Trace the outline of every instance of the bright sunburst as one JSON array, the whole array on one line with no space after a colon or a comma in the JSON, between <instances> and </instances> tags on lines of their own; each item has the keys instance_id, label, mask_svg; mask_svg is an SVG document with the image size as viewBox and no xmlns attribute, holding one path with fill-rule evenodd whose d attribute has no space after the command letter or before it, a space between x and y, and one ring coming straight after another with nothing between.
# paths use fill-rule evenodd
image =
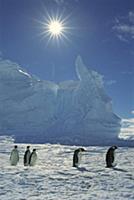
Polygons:
<instances>
[{"instance_id":1,"label":"bright sunburst","mask_svg":"<svg viewBox=\"0 0 134 200\"><path fill-rule=\"evenodd\" d=\"M48 26L48 30L50 33L51 34L55 36L55 35L59 36L58 35L62 34L62 32L64 29L63 24L59 21L50 21L50 24Z\"/></svg>"},{"instance_id":2,"label":"bright sunburst","mask_svg":"<svg viewBox=\"0 0 134 200\"><path fill-rule=\"evenodd\" d=\"M51 40L56 40L58 42L61 40L66 41L64 40L68 40L68 35L70 27L67 26L67 20L68 16L64 18L63 18L62 14L61 16L58 15L54 17L55 16L50 16L47 11L47 17L45 17L44 21L39 21L40 24L41 22L42 31L40 35L46 38L48 38L47 43Z\"/></svg>"}]
</instances>

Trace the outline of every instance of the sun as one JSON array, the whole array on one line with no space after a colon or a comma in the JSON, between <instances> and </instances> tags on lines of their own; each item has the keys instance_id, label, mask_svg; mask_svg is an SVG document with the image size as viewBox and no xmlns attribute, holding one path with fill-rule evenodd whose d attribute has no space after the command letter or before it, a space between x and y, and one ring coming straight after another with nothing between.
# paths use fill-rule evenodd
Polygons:
<instances>
[{"instance_id":1,"label":"sun","mask_svg":"<svg viewBox=\"0 0 134 200\"><path fill-rule=\"evenodd\" d=\"M63 26L62 22L61 22L57 20L58 21L50 21L50 23L48 25L48 31L49 31L51 35L55 36L62 35L64 30L64 26Z\"/></svg>"},{"instance_id":2,"label":"sun","mask_svg":"<svg viewBox=\"0 0 134 200\"><path fill-rule=\"evenodd\" d=\"M53 14L52 16L46 12L46 16L44 16L44 20L42 21L38 21L41 25L41 31L40 35L44 40L46 43L46 45L51 41L55 42L56 40L59 45L59 41L61 41L65 42L67 39L69 42L69 38L68 37L70 33L71 27L68 26L68 17L70 16L63 17L62 13L61 15L57 14L54 16Z\"/></svg>"},{"instance_id":3,"label":"sun","mask_svg":"<svg viewBox=\"0 0 134 200\"><path fill-rule=\"evenodd\" d=\"M67 35L67 29L68 29L64 20L65 19L61 19L61 17L52 17L48 16L50 17L48 18L46 23L43 23L43 32L44 36L48 37L50 39L48 40L54 39L59 40L64 38L64 39L66 38L67 39L66 33Z\"/></svg>"}]
</instances>

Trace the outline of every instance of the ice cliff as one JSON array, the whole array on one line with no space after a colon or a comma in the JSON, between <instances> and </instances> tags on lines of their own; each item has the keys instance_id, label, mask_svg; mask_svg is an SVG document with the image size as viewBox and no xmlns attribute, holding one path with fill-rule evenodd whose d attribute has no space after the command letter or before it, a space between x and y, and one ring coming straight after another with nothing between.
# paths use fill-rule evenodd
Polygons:
<instances>
[{"instance_id":1,"label":"ice cliff","mask_svg":"<svg viewBox=\"0 0 134 200\"><path fill-rule=\"evenodd\" d=\"M78 56L75 64L78 81L67 81L56 84L52 82L40 80L34 76L29 74L22 68L18 65L7 60L0 60L0 134L15 135L15 138L20 142L49 142L53 143L57 142L67 144L81 144L81 145L109 143L109 141L114 141L117 139L120 128L120 119L117 115L113 113L111 99L105 94L103 83L103 79L101 75L84 65L80 56Z\"/></svg>"}]
</instances>

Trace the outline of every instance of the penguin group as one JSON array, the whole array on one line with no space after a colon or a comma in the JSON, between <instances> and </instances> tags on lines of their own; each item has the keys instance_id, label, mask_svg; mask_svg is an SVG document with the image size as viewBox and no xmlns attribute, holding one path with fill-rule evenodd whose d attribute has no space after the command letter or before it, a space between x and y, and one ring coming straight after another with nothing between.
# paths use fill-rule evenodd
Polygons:
<instances>
[{"instance_id":1,"label":"penguin group","mask_svg":"<svg viewBox=\"0 0 134 200\"><path fill-rule=\"evenodd\" d=\"M25 151L23 160L24 166L33 166L35 165L37 160L37 156L36 149L33 149L32 154L30 151L30 146L27 146L26 151ZM11 151L10 158L10 163L12 166L16 166L18 164L19 160L19 153L17 145L15 145L13 150Z\"/></svg>"},{"instance_id":2,"label":"penguin group","mask_svg":"<svg viewBox=\"0 0 134 200\"><path fill-rule=\"evenodd\" d=\"M32 154L30 151L30 146L27 146L26 151L25 151L23 160L24 166L35 166L37 160L37 156L36 149L33 149ZM108 149L108 150L106 154L106 160L105 158L106 166L107 168L111 168L115 167L114 161L115 159L115 150L119 148L115 145L114 145L112 146ZM72 166L77 168L79 166L81 157L81 154L86 151L84 148L79 148L75 150L73 156L73 164ZM19 153L17 145L15 145L13 150L11 151L10 158L10 163L12 166L16 166L19 161Z\"/></svg>"}]
</instances>

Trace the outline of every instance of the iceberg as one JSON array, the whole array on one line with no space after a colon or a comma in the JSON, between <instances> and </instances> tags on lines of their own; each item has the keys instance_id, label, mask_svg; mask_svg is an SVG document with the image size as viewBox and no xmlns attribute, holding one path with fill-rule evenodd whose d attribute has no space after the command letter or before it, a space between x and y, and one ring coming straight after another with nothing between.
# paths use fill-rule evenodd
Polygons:
<instances>
[{"instance_id":1,"label":"iceberg","mask_svg":"<svg viewBox=\"0 0 134 200\"><path fill-rule=\"evenodd\" d=\"M116 141L121 127L121 119L113 112L111 99L105 92L103 81L103 76L90 68L87 68L84 64L80 56L78 56L75 63L78 80L77 81L71 80L65 81L58 84L50 81L41 80L35 76L28 73L22 68L19 65L8 60L0 60L0 131L0 135L4 134L9 135L14 135L17 141L22 142L32 142L45 143L47 142L54 143L82 145L97 144L109 144L110 141Z\"/></svg>"}]
</instances>

